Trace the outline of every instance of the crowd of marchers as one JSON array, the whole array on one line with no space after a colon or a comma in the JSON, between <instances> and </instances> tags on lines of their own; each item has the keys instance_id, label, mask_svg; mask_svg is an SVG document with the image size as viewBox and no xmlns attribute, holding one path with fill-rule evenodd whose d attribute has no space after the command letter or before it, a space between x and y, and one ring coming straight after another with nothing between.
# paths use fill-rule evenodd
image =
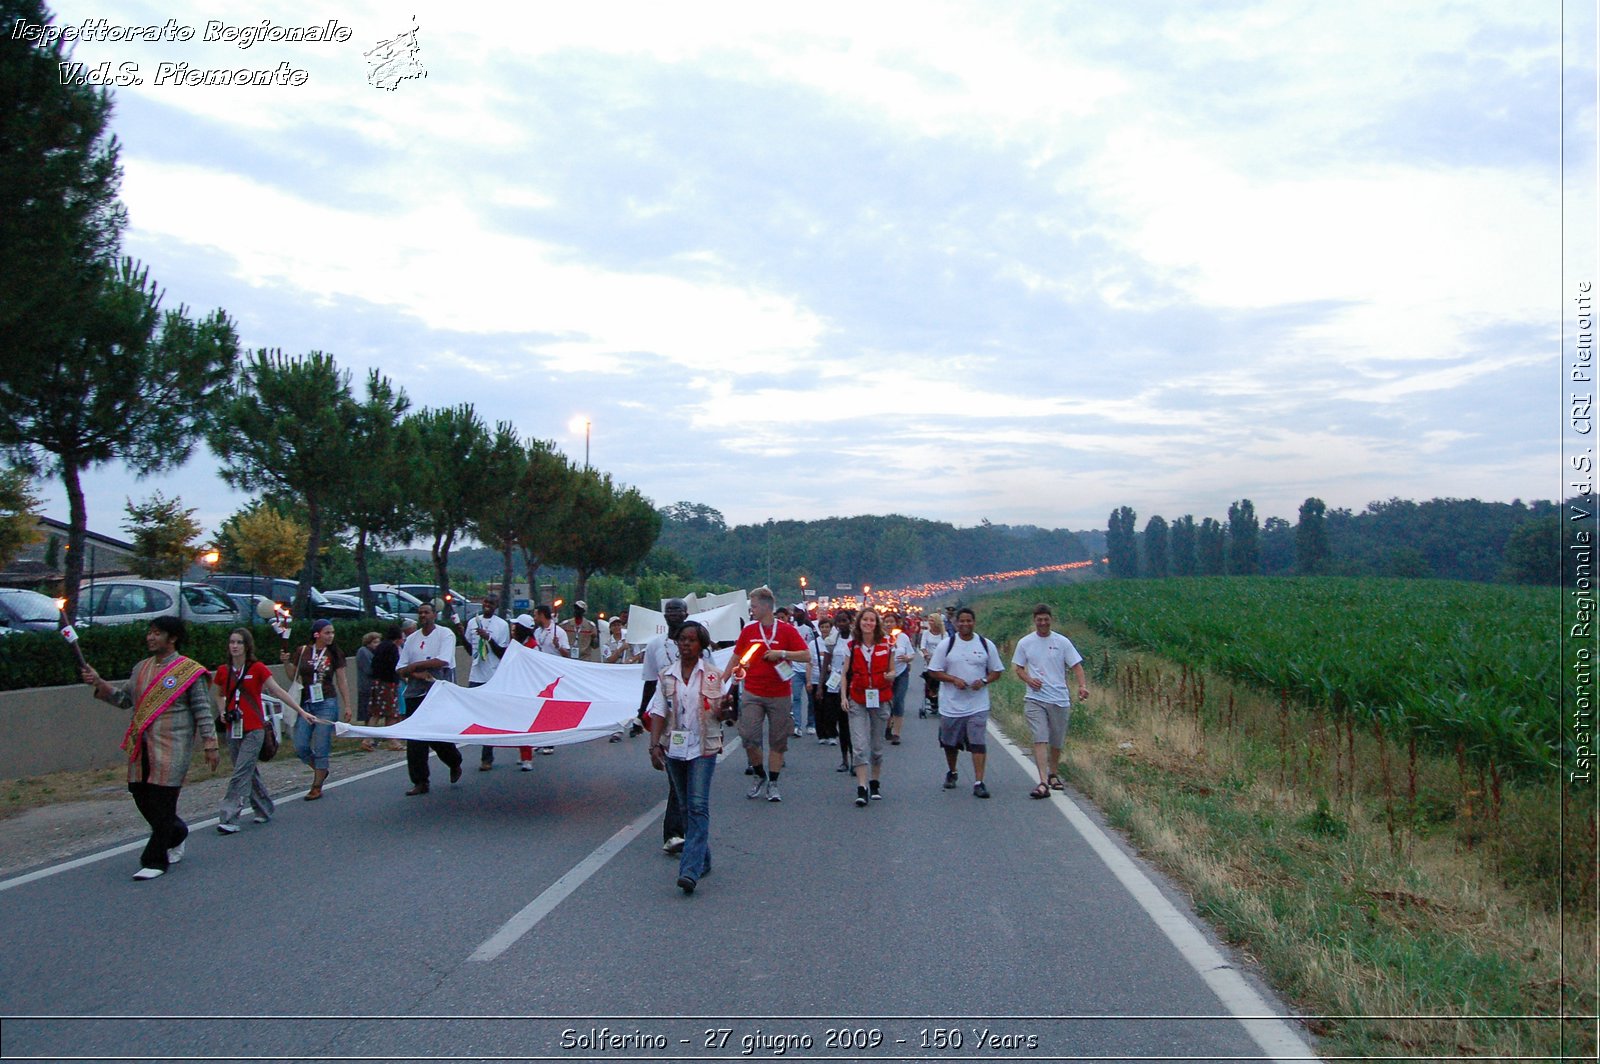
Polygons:
<instances>
[{"instance_id":1,"label":"crowd of marchers","mask_svg":"<svg viewBox=\"0 0 1600 1064\"><path fill-rule=\"evenodd\" d=\"M211 668L182 655L184 621L158 616L146 632L148 656L124 683L108 683L87 663L82 676L99 698L131 713L124 741L130 792L152 831L133 878L157 879L183 858L189 827L177 814L178 797L196 746L215 769L224 739L234 767L218 816L217 833L235 835L247 804L257 825L270 823L276 811L257 765L276 734L265 707L272 697L293 713L293 751L313 772L307 802L323 798L335 721L355 721L382 727L424 703L432 684L454 682L457 639L463 640L471 662L468 687L488 683L513 639L540 653L642 667L638 718L609 737L615 743L647 732L649 760L668 779L662 850L679 856L677 886L691 895L711 869L710 792L716 767L724 755L724 725L733 725L746 759L747 798L781 807L780 781L791 739L837 747L858 809L883 801L886 748L899 745L913 678L923 682L918 717L937 718L946 789L959 786L961 755L969 759L974 797L992 796L985 779L991 686L1007 673L996 644L977 630L975 610L952 606L925 619L917 612L865 605L815 613L803 606L781 606L765 586L749 595L749 618L734 641L719 648L680 598L662 604L667 630L635 652L614 618L606 641L579 601L572 617L559 622L548 605L508 620L491 594L458 634L423 603L415 623L366 634L357 653L357 692L347 690L345 661L331 620L316 621L308 644L279 651L279 676L258 658L251 631L242 627L230 633L227 660ZM1080 703L1089 695L1080 653L1053 626L1053 611L1042 603L1033 610L1033 630L1017 642L1010 671L1025 687L1023 704L1039 781L1028 797L1045 800L1065 787L1058 772L1074 694ZM411 797L429 793L431 752L459 783L465 759L455 743L407 739L405 743ZM481 747L479 772L494 769L494 747ZM519 767L531 772L535 747L519 748ZM728 649L722 668L713 658Z\"/></svg>"}]
</instances>

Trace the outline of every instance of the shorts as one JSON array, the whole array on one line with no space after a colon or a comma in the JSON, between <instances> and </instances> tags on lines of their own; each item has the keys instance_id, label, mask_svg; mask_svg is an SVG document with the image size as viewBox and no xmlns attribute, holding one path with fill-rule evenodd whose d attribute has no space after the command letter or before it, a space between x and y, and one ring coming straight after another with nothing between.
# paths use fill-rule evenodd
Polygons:
<instances>
[{"instance_id":1,"label":"shorts","mask_svg":"<svg viewBox=\"0 0 1600 1064\"><path fill-rule=\"evenodd\" d=\"M1033 743L1047 743L1050 747L1058 749L1063 746L1070 716L1070 707L1025 698L1024 703L1025 718L1031 730Z\"/></svg>"},{"instance_id":2,"label":"shorts","mask_svg":"<svg viewBox=\"0 0 1600 1064\"><path fill-rule=\"evenodd\" d=\"M965 749L975 754L986 753L986 731L989 715L988 710L969 715L957 717L941 716L939 741L942 748L953 750Z\"/></svg>"},{"instance_id":3,"label":"shorts","mask_svg":"<svg viewBox=\"0 0 1600 1064\"><path fill-rule=\"evenodd\" d=\"M767 724L767 746L770 752L782 753L786 751L793 726L792 698L788 693L772 697L756 696L745 690L741 695L737 731L746 747L758 749L762 746L763 722Z\"/></svg>"}]
</instances>

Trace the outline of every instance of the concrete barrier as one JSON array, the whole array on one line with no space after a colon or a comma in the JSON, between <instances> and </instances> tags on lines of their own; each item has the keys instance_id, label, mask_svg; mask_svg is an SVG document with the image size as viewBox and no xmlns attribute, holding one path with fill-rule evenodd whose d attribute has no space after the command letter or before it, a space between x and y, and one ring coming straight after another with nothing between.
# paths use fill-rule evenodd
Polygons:
<instances>
[{"instance_id":1,"label":"concrete barrier","mask_svg":"<svg viewBox=\"0 0 1600 1064\"><path fill-rule=\"evenodd\" d=\"M84 684L0 692L0 780L38 776L61 771L78 771L117 767L127 764L119 745L130 721L128 712L96 699ZM470 661L464 648L457 646L457 683L465 687ZM353 699L357 689L354 653L349 656L345 678ZM274 677L283 685L283 669L273 668Z\"/></svg>"}]
</instances>

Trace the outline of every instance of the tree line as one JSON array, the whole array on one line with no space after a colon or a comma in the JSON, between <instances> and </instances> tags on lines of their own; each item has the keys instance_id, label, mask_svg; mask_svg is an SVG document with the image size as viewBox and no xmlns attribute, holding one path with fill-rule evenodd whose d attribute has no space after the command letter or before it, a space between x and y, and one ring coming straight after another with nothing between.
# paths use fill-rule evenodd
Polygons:
<instances>
[{"instance_id":1,"label":"tree line","mask_svg":"<svg viewBox=\"0 0 1600 1064\"><path fill-rule=\"evenodd\" d=\"M358 394L331 355L318 351L295 357L264 348L241 356L235 322L220 308L202 316L170 306L146 267L121 253L127 214L120 200L119 144L109 130L113 98L104 87L62 83L63 44L12 35L19 20L44 25L54 20L39 0L0 0L0 275L0 443L15 466L0 474L0 499L14 519L28 512L27 477L59 476L69 503L69 529L62 569L69 612L76 610L88 517L81 482L85 470L119 460L143 478L177 467L203 442L222 460L222 476L232 486L261 495L261 505L237 517L227 543L250 549L261 538L257 572L299 576L298 603L302 611L326 540L348 528L369 610L365 555L373 544L428 540L436 583L448 587L450 549L465 535L501 550L507 586L515 554L532 576L548 560L573 567L581 588L591 573L636 564L649 550L661 521L650 501L595 469L574 467L545 440L522 440L508 423L487 426L470 405L412 410L404 392L375 370L367 375ZM158 495L128 508L130 527L150 532L149 554L159 559L187 551L183 522L193 513ZM285 536L302 552L292 568L282 550ZM304 527L302 543L285 521Z\"/></svg>"},{"instance_id":2,"label":"tree line","mask_svg":"<svg viewBox=\"0 0 1600 1064\"><path fill-rule=\"evenodd\" d=\"M1560 504L1550 501L1498 503L1447 498L1418 502L1394 498L1369 503L1361 512L1329 507L1319 498L1309 497L1300 505L1295 524L1275 516L1260 522L1251 499L1236 500L1229 507L1226 520L1186 514L1169 522L1159 515L1149 517L1140 532L1135 510L1124 505L1109 514L1105 549L1111 574L1120 578L1234 574L1373 575L1552 584L1560 582L1564 544L1572 541L1573 528L1564 528Z\"/></svg>"},{"instance_id":3,"label":"tree line","mask_svg":"<svg viewBox=\"0 0 1600 1064\"><path fill-rule=\"evenodd\" d=\"M690 573L703 580L746 586L753 577L793 595L802 576L823 595L837 584L901 586L976 574L1087 560L1092 557L1076 534L1068 530L994 524L986 520L973 527L957 528L950 523L891 514L778 521L730 526L721 512L704 503L680 502L661 508L662 526L657 557L660 569Z\"/></svg>"}]
</instances>

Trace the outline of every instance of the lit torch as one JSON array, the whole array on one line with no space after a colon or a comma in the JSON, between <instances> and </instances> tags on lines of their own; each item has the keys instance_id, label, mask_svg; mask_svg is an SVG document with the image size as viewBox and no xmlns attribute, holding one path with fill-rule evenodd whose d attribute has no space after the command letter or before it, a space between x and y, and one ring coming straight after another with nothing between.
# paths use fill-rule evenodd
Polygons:
<instances>
[{"instance_id":1,"label":"lit torch","mask_svg":"<svg viewBox=\"0 0 1600 1064\"><path fill-rule=\"evenodd\" d=\"M275 603L273 609L273 618L269 626L279 634L281 639L286 643L290 639L292 624L292 612L286 605Z\"/></svg>"},{"instance_id":2,"label":"lit torch","mask_svg":"<svg viewBox=\"0 0 1600 1064\"><path fill-rule=\"evenodd\" d=\"M54 600L60 614L61 626L60 633L72 650L80 670L87 669L88 665L79 644L77 634L66 614L67 599L62 596Z\"/></svg>"}]
</instances>

